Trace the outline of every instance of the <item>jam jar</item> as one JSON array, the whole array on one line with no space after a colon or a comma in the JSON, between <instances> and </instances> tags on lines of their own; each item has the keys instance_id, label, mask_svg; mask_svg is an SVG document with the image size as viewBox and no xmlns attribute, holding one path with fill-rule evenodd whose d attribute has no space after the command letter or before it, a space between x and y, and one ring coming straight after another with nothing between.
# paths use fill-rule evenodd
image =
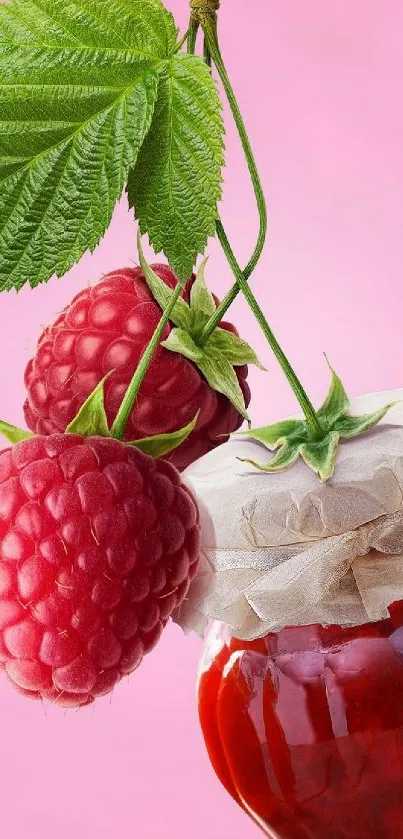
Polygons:
<instances>
[{"instance_id":1,"label":"jam jar","mask_svg":"<svg viewBox=\"0 0 403 839\"><path fill-rule=\"evenodd\" d=\"M244 641L233 638L222 624L215 624L210 631L200 668L198 687L199 715L207 749L214 769L226 789L264 832L273 839L403 839L403 601L390 606L388 619L356 627L322 626L318 625L287 627L257 640Z\"/></svg>"}]
</instances>

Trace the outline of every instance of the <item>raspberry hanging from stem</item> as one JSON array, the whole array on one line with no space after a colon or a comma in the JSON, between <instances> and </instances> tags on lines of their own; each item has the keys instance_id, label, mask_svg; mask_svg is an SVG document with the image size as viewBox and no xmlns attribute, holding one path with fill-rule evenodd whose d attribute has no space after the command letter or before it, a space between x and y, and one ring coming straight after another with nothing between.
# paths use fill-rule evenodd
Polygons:
<instances>
[{"instance_id":1,"label":"raspberry hanging from stem","mask_svg":"<svg viewBox=\"0 0 403 839\"><path fill-rule=\"evenodd\" d=\"M321 480L328 480L333 473L340 440L359 436L377 425L392 406L387 404L379 411L369 415L355 417L348 413L349 400L340 379L333 370L331 386L324 404L316 411L272 331L247 281L246 271L242 272L227 237L219 217L216 223L217 235L238 284L230 291L221 307L220 317L241 289L292 389L305 415L305 421L285 421L245 433L255 439L265 441L271 450L278 449L277 453L267 465L263 467L253 461L248 461L254 466L268 472L278 471L291 465L300 456L305 460L306 464L318 474ZM228 99L236 123L251 175L258 206L260 219L260 233L257 245L247 270L259 258L265 237L266 208L265 201L253 155L240 110L225 67L218 41L216 15L203 21L204 39L204 58L210 66L213 58ZM214 316L206 326L205 333L214 328ZM262 228L265 233L261 241Z\"/></svg>"},{"instance_id":2,"label":"raspberry hanging from stem","mask_svg":"<svg viewBox=\"0 0 403 839\"><path fill-rule=\"evenodd\" d=\"M227 96L243 147L256 198L260 222L258 238L253 254L244 272L240 267L233 252L220 219L216 223L217 235L236 280L235 284L207 323L200 338L201 346L206 342L241 289L259 324L303 411L311 434L314 439L321 439L324 433L313 404L274 335L247 281L251 275L262 253L267 233L267 209L263 190L254 156L247 132L222 56L218 41L217 20L218 0L191 0L191 26L196 26L195 37L188 38L188 51L192 52L195 45L198 25L202 26L204 34L204 57L208 64L213 60Z\"/></svg>"}]
</instances>

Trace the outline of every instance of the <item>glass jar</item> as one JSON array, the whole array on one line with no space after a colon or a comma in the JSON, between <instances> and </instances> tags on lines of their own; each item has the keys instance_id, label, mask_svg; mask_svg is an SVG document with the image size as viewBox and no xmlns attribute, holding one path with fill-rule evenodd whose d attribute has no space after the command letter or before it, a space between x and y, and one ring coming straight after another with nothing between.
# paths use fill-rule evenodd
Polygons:
<instances>
[{"instance_id":1,"label":"glass jar","mask_svg":"<svg viewBox=\"0 0 403 839\"><path fill-rule=\"evenodd\" d=\"M268 836L277 839L403 839L403 601L390 607L390 619L352 628L311 626L289 627L258 640L246 642L233 638L221 624L214 625L209 636L199 675L199 714L206 744L213 767L227 790Z\"/></svg>"}]
</instances>

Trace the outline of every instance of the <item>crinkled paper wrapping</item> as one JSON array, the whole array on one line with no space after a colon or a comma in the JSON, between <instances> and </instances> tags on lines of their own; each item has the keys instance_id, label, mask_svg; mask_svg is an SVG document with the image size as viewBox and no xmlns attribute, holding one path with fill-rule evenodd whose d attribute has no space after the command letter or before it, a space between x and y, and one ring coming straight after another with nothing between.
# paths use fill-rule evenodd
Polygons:
<instances>
[{"instance_id":1,"label":"crinkled paper wrapping","mask_svg":"<svg viewBox=\"0 0 403 839\"><path fill-rule=\"evenodd\" d=\"M210 617L228 624L235 637L253 639L283 626L314 623L352 625L374 621L388 616L388 604L403 598L403 405L396 405L375 430L359 438L341 443L333 478L325 484L300 460L285 472L273 474L261 473L236 458L248 458L267 463L271 453L260 444L238 437L221 446L187 469L183 477L195 494L200 505L202 524L202 550L200 570L176 619L184 629L202 633ZM402 390L368 395L353 401L352 413L371 412L389 401L403 400Z\"/></svg>"}]
</instances>

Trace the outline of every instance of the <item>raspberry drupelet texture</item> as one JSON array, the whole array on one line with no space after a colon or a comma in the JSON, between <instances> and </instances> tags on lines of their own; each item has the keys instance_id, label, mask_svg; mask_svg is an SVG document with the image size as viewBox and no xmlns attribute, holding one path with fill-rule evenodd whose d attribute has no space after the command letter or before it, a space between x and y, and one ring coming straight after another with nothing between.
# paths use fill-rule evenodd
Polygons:
<instances>
[{"instance_id":1,"label":"raspberry drupelet texture","mask_svg":"<svg viewBox=\"0 0 403 839\"><path fill-rule=\"evenodd\" d=\"M140 268L127 268L111 273L96 285L79 293L51 327L45 329L39 341L36 354L26 368L25 381L28 394L24 409L27 426L39 435L64 431L85 400L108 372L114 371L105 384L105 405L110 427L114 419L137 364L160 319L161 311L150 292ZM188 424L200 410L196 428L185 442L167 458L181 470L223 441L242 424L242 417L228 399L211 388L195 365L183 357L160 346L154 356L140 390L126 428L126 440L132 440L176 430ZM166 265L152 265L153 269L169 287L174 288L178 280ZM247 367L236 367L236 371L247 406L250 399L250 391L246 381ZM221 327L237 333L233 325L222 322ZM189 299L191 279L184 292L185 299ZM167 338L171 328L168 324L163 339Z\"/></svg>"},{"instance_id":2,"label":"raspberry drupelet texture","mask_svg":"<svg viewBox=\"0 0 403 839\"><path fill-rule=\"evenodd\" d=\"M199 517L196 503L173 465L163 460L156 460L114 439L68 435L52 435L26 440L0 453L0 665L16 688L29 697L48 699L65 706L87 705L98 696L109 692L122 677L138 667L144 655L155 646L172 612L184 600L199 562Z\"/></svg>"}]
</instances>

